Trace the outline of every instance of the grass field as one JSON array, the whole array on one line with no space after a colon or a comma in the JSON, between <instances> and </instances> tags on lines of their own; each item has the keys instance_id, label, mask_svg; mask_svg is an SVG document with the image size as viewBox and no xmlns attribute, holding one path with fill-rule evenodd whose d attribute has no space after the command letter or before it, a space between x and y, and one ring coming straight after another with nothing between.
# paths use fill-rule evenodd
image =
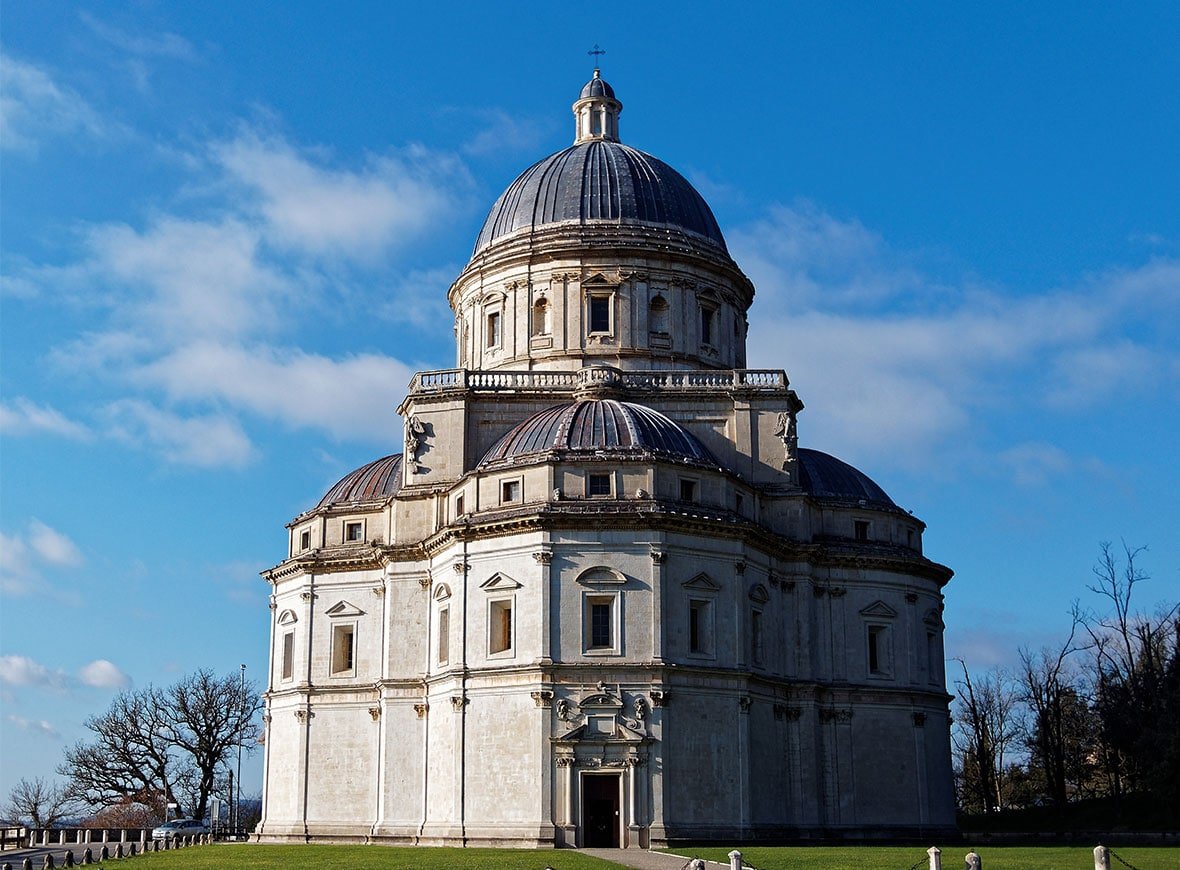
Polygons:
<instances>
[{"instance_id":1,"label":"grass field","mask_svg":"<svg viewBox=\"0 0 1180 870\"><path fill-rule=\"evenodd\" d=\"M316 870L450 870L542 870L548 866L558 870L617 870L618 865L566 850L518 850L387 847L383 846L219 844L165 852L144 854L127 864L128 870L277 870L309 868ZM123 866L124 862L113 862L112 866Z\"/></svg>"},{"instance_id":2,"label":"grass field","mask_svg":"<svg viewBox=\"0 0 1180 870\"><path fill-rule=\"evenodd\" d=\"M921 847L877 846L843 847L753 847L741 848L743 861L757 870L865 870L909 870L915 863L922 862L917 870L925 870L928 858ZM1033 847L996 846L975 848L981 857L984 870L1094 870L1092 847L1037 846ZM1180 870L1180 848L1148 847L1116 847L1114 851L1138 870ZM972 847L968 845L943 848L941 857L944 870L960 870L965 864L964 857ZM728 863L729 848L672 849L673 853ZM1128 869L1112 858L1112 870Z\"/></svg>"}]
</instances>

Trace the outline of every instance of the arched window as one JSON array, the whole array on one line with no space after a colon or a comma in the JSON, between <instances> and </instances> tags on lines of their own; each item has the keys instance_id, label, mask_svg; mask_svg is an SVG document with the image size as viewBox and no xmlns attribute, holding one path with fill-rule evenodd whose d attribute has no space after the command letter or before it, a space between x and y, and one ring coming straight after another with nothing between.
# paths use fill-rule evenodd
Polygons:
<instances>
[{"instance_id":1,"label":"arched window","mask_svg":"<svg viewBox=\"0 0 1180 870\"><path fill-rule=\"evenodd\" d=\"M661 295L657 295L651 300L649 308L649 328L651 332L665 334L669 332L669 306L667 300Z\"/></svg>"},{"instance_id":2,"label":"arched window","mask_svg":"<svg viewBox=\"0 0 1180 870\"><path fill-rule=\"evenodd\" d=\"M551 307L545 298L543 297L537 300L533 306L532 311L532 335L536 336L543 335L548 335L551 331Z\"/></svg>"}]
</instances>

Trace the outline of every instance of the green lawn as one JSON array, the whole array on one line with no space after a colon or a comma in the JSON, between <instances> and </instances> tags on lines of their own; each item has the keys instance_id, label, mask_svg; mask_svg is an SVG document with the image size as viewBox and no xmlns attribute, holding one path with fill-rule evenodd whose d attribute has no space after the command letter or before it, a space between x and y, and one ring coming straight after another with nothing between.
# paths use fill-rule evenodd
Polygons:
<instances>
[{"instance_id":1,"label":"green lawn","mask_svg":"<svg viewBox=\"0 0 1180 870\"><path fill-rule=\"evenodd\" d=\"M217 844L158 853L148 853L127 864L127 870L245 870L292 870L296 868L313 868L320 870L414 870L421 868L498 870L542 870L548 866L558 870L616 870L617 865L567 850L520 850L433 848L410 848L381 846ZM110 866L123 866L122 861Z\"/></svg>"},{"instance_id":2,"label":"green lawn","mask_svg":"<svg viewBox=\"0 0 1180 870\"><path fill-rule=\"evenodd\" d=\"M916 862L922 862L918 870L925 870L928 861L923 848L904 846L763 847L740 848L745 862L757 870L884 870L909 870ZM975 848L981 857L984 870L1094 870L1092 847L1024 847L993 846ZM1180 848L1114 847L1116 853L1139 870L1180 870ZM941 847L943 870L960 870L965 864L964 857L972 848L969 843L961 846ZM729 847L671 849L672 853L728 863ZM1112 858L1112 870L1128 870L1121 864Z\"/></svg>"}]
</instances>

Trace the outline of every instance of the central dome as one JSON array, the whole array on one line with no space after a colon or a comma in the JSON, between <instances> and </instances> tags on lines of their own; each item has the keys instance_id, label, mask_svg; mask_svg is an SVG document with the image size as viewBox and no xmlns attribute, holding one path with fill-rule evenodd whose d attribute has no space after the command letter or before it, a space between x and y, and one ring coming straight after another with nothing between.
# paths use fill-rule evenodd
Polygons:
<instances>
[{"instance_id":1,"label":"central dome","mask_svg":"<svg viewBox=\"0 0 1180 870\"><path fill-rule=\"evenodd\" d=\"M495 202L476 241L474 253L478 253L499 239L551 225L633 225L684 232L728 251L717 221L704 199L682 175L662 160L618 142L618 116L623 108L610 85L595 71L594 77L586 84L573 108L577 120L575 145L543 159L522 173Z\"/></svg>"}]
</instances>

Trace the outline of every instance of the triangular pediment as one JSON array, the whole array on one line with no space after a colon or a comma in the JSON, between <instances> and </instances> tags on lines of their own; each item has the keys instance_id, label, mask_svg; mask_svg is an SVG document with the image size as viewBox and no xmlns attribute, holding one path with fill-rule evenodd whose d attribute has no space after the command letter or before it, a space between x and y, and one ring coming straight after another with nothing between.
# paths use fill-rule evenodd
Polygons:
<instances>
[{"instance_id":1,"label":"triangular pediment","mask_svg":"<svg viewBox=\"0 0 1180 870\"><path fill-rule=\"evenodd\" d=\"M330 617L337 617L360 616L365 613L354 605L345 600L341 600L326 610L326 615Z\"/></svg>"},{"instance_id":2,"label":"triangular pediment","mask_svg":"<svg viewBox=\"0 0 1180 870\"><path fill-rule=\"evenodd\" d=\"M487 592L502 591L510 591L521 588L522 584L510 577L502 573L498 572L487 580L480 584L480 588Z\"/></svg>"},{"instance_id":3,"label":"triangular pediment","mask_svg":"<svg viewBox=\"0 0 1180 870\"><path fill-rule=\"evenodd\" d=\"M868 606L859 611L860 615L868 617L889 618L893 618L897 616L897 612L891 607L881 600L877 600Z\"/></svg>"},{"instance_id":4,"label":"triangular pediment","mask_svg":"<svg viewBox=\"0 0 1180 870\"><path fill-rule=\"evenodd\" d=\"M278 625L290 625L297 622L298 618L294 611L290 609L285 609L278 615L277 619Z\"/></svg>"},{"instance_id":5,"label":"triangular pediment","mask_svg":"<svg viewBox=\"0 0 1180 870\"><path fill-rule=\"evenodd\" d=\"M701 572L682 584L684 588L702 592L718 592L721 588L719 584L710 577L707 573Z\"/></svg>"},{"instance_id":6,"label":"triangular pediment","mask_svg":"<svg viewBox=\"0 0 1180 870\"><path fill-rule=\"evenodd\" d=\"M600 272L596 272L586 278L581 282L583 286L608 285L613 286L616 282L609 281L604 274Z\"/></svg>"}]
</instances>

